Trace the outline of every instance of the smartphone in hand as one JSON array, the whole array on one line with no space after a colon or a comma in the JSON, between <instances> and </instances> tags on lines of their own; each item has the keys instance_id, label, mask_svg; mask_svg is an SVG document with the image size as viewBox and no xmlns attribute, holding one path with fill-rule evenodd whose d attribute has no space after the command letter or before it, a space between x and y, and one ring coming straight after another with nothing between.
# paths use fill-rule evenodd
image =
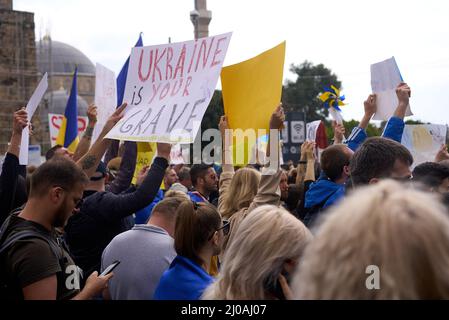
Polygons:
<instances>
[{"instance_id":1,"label":"smartphone in hand","mask_svg":"<svg viewBox=\"0 0 449 320\"><path fill-rule=\"evenodd\" d=\"M115 261L104 270L99 276L105 276L109 274L111 272L121 263L119 262L121 261L117 260Z\"/></svg>"}]
</instances>

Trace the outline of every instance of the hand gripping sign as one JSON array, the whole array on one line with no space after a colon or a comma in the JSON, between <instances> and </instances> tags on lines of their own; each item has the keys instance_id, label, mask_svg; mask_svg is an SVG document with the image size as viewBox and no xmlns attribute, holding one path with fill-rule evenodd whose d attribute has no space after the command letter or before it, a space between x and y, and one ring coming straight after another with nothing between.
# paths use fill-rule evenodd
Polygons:
<instances>
[{"instance_id":1,"label":"hand gripping sign","mask_svg":"<svg viewBox=\"0 0 449 320\"><path fill-rule=\"evenodd\" d=\"M231 37L231 33L185 42L143 47L132 48L124 97L124 102L128 103L125 115L109 133L106 138L134 141L177 143L193 143L203 116L213 95Z\"/></svg>"}]
</instances>

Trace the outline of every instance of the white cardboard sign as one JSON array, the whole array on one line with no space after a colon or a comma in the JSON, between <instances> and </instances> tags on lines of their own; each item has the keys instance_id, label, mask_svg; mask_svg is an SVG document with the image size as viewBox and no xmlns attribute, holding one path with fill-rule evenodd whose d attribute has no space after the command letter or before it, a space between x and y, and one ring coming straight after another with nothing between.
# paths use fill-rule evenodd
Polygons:
<instances>
[{"instance_id":1,"label":"white cardboard sign","mask_svg":"<svg viewBox=\"0 0 449 320\"><path fill-rule=\"evenodd\" d=\"M371 65L371 82L372 92L376 94L377 102L377 111L373 118L375 120L388 120L393 114L398 104L398 100L395 89L399 83L403 82L401 74L394 57L393 57L384 61L377 63ZM406 111L406 116L414 115L412 114L409 104Z\"/></svg>"},{"instance_id":2,"label":"white cardboard sign","mask_svg":"<svg viewBox=\"0 0 449 320\"><path fill-rule=\"evenodd\" d=\"M48 114L49 122L49 128L51 147L55 146L59 131L61 125L63 120L64 115L50 113ZM89 117L83 116L78 116L78 136L83 132L84 132L87 126L88 118Z\"/></svg>"},{"instance_id":3,"label":"white cardboard sign","mask_svg":"<svg viewBox=\"0 0 449 320\"><path fill-rule=\"evenodd\" d=\"M117 100L117 94L115 73L97 62L96 67L96 74L95 97L95 104L97 107L97 122L94 129L92 139L92 144L96 141L108 119L114 112L116 108Z\"/></svg>"},{"instance_id":4,"label":"white cardboard sign","mask_svg":"<svg viewBox=\"0 0 449 320\"><path fill-rule=\"evenodd\" d=\"M160 142L171 143L193 143L203 116L213 95L223 64L232 33L228 33L211 37L178 43L133 48L131 53L124 96L124 102L128 103L125 115L108 134L106 138L134 141Z\"/></svg>"},{"instance_id":5,"label":"white cardboard sign","mask_svg":"<svg viewBox=\"0 0 449 320\"><path fill-rule=\"evenodd\" d=\"M306 128L307 135L306 140L306 141L310 141L315 142L318 129L321 122L321 120L317 120L310 123L307 123Z\"/></svg>"},{"instance_id":6,"label":"white cardboard sign","mask_svg":"<svg viewBox=\"0 0 449 320\"><path fill-rule=\"evenodd\" d=\"M447 128L446 125L428 124L430 125L405 125L405 126L401 142L412 153L414 160L413 166L414 166L427 161L433 162L438 151L443 143L444 145L446 141Z\"/></svg>"},{"instance_id":7,"label":"white cardboard sign","mask_svg":"<svg viewBox=\"0 0 449 320\"><path fill-rule=\"evenodd\" d=\"M30 121L34 114L48 87L48 77L47 73L45 73L27 104L26 110L28 114L28 120ZM19 157L19 161L20 165L28 165L29 143L29 128L28 126L23 129Z\"/></svg>"}]
</instances>

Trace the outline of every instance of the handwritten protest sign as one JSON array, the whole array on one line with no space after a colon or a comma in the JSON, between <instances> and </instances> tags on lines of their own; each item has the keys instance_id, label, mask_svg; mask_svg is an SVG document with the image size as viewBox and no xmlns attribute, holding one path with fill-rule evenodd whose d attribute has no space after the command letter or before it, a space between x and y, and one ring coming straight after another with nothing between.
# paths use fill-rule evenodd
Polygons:
<instances>
[{"instance_id":1,"label":"handwritten protest sign","mask_svg":"<svg viewBox=\"0 0 449 320\"><path fill-rule=\"evenodd\" d=\"M421 163L429 161L434 161L436 155L442 144L446 144L447 127L444 125L430 124L428 125L405 125L401 143L412 153L414 160L413 166L415 166Z\"/></svg>"},{"instance_id":2,"label":"handwritten protest sign","mask_svg":"<svg viewBox=\"0 0 449 320\"><path fill-rule=\"evenodd\" d=\"M52 147L56 145L56 141L58 136L59 130L61 126L63 119L63 115L50 113L48 114L49 124L50 139L51 145ZM84 116L78 116L78 135L85 131L86 127L87 127L88 117Z\"/></svg>"},{"instance_id":3,"label":"handwritten protest sign","mask_svg":"<svg viewBox=\"0 0 449 320\"><path fill-rule=\"evenodd\" d=\"M193 143L195 137L200 126L201 121L214 92L231 37L231 33L179 43L133 48L131 53L124 97L124 102L128 103L125 115L109 133L106 138L134 141L177 143Z\"/></svg>"},{"instance_id":4,"label":"handwritten protest sign","mask_svg":"<svg viewBox=\"0 0 449 320\"><path fill-rule=\"evenodd\" d=\"M377 102L377 111L373 118L375 120L388 120L393 115L398 103L398 99L395 90L399 83L403 82L402 76L396 62L395 58L393 57L384 61L377 63L371 65L371 80L372 92L376 94ZM405 116L413 115L408 105Z\"/></svg>"},{"instance_id":5,"label":"handwritten protest sign","mask_svg":"<svg viewBox=\"0 0 449 320\"><path fill-rule=\"evenodd\" d=\"M30 121L34 114L40 102L48 87L48 77L47 73L45 73L27 104L26 109L28 116L28 121ZM20 165L28 165L29 143L29 128L28 126L23 129L19 157L19 161Z\"/></svg>"},{"instance_id":6,"label":"handwritten protest sign","mask_svg":"<svg viewBox=\"0 0 449 320\"><path fill-rule=\"evenodd\" d=\"M137 142L137 152L136 165L132 181L132 184L136 184L138 174L142 168L146 166L150 166L156 154L156 147L157 149L156 143L139 142L138 144Z\"/></svg>"},{"instance_id":7,"label":"handwritten protest sign","mask_svg":"<svg viewBox=\"0 0 449 320\"><path fill-rule=\"evenodd\" d=\"M311 141L315 142L316 141L317 133L319 127L321 123L321 120L317 120L306 124L306 135L307 133L306 139L307 141Z\"/></svg>"},{"instance_id":8,"label":"handwritten protest sign","mask_svg":"<svg viewBox=\"0 0 449 320\"><path fill-rule=\"evenodd\" d=\"M117 96L116 81L114 72L108 69L97 62L96 67L96 73L95 96L95 104L97 107L97 122L94 129L92 139L92 144L96 141L101 132L109 117L115 111L117 102Z\"/></svg>"}]
</instances>

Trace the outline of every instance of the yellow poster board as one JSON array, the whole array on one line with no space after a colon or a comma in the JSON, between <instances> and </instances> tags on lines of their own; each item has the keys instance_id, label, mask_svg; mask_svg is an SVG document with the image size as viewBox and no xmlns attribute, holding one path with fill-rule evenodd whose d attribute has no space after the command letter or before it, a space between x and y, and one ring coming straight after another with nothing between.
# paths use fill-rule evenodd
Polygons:
<instances>
[{"instance_id":1,"label":"yellow poster board","mask_svg":"<svg viewBox=\"0 0 449 320\"><path fill-rule=\"evenodd\" d=\"M234 136L233 151L233 157L234 165L244 165L248 163L250 159L249 150L253 150L256 142L258 129L269 129L269 122L271 115L281 100L285 51L286 43L284 42L273 48L253 58L240 63L223 68L221 74L222 89L224 106L224 110L227 117L230 129L255 130L256 134L254 138L239 139L237 142ZM244 153L243 159L236 154Z\"/></svg>"},{"instance_id":2,"label":"yellow poster board","mask_svg":"<svg viewBox=\"0 0 449 320\"><path fill-rule=\"evenodd\" d=\"M154 155L155 157L156 151L156 143L142 142L138 142L137 145L137 154L136 165L132 182L135 186L137 180L137 176L139 172L143 167L151 165Z\"/></svg>"}]
</instances>

